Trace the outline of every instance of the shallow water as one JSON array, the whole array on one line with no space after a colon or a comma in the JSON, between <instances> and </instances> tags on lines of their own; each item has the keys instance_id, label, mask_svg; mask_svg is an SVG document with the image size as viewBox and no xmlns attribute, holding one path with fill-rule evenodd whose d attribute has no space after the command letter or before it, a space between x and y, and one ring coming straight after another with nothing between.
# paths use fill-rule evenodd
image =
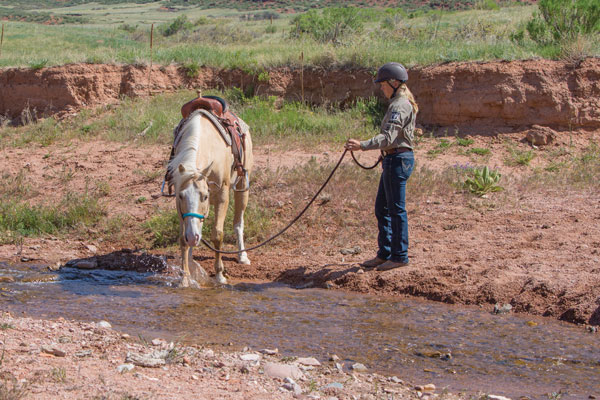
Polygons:
<instances>
[{"instance_id":1,"label":"shallow water","mask_svg":"<svg viewBox=\"0 0 600 400\"><path fill-rule=\"evenodd\" d=\"M386 298L315 289L296 290L274 283L238 283L226 288L197 290L172 288L172 281L159 275L119 271L62 269L58 272L49 272L42 266L0 264L0 281L3 276L14 277L16 282L1 282L0 301L2 309L35 317L53 318L60 317L88 321L108 320L117 329L149 339L157 337L189 343L224 345L232 342L235 347L278 348L281 355L314 356L325 362L328 354L338 354L346 363L361 362L371 370L399 377L414 384L435 383L439 392L444 388L471 393L483 392L515 398L526 395L533 399L549 399L553 393L563 390L562 399L584 399L591 395L600 395L600 335L586 332L583 328L548 319L513 315L493 315L477 308L414 300Z\"/></svg>"}]
</instances>

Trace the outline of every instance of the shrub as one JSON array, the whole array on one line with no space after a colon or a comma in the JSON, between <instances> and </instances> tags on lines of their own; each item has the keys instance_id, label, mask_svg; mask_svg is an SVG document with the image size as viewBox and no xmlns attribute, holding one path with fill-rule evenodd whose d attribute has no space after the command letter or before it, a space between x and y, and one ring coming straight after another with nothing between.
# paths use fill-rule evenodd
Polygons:
<instances>
[{"instance_id":1,"label":"shrub","mask_svg":"<svg viewBox=\"0 0 600 400\"><path fill-rule=\"evenodd\" d=\"M291 33L297 35L306 34L311 36L316 40L323 42L337 42L342 38L352 33L358 32L362 31L364 17L359 9L352 7L346 8L327 8L320 12L316 10L311 10L304 14L297 16L292 20L292 24L296 26L295 31Z\"/></svg>"},{"instance_id":2,"label":"shrub","mask_svg":"<svg viewBox=\"0 0 600 400\"><path fill-rule=\"evenodd\" d=\"M600 2L597 0L540 0L538 4L539 10L528 23L526 28L532 40L540 44L557 43L574 40L580 35L586 35L598 32L600 31Z\"/></svg>"},{"instance_id":3,"label":"shrub","mask_svg":"<svg viewBox=\"0 0 600 400\"><path fill-rule=\"evenodd\" d=\"M504 189L498 184L501 178L501 174L497 171L491 170L486 166L482 168L475 168L470 173L470 177L467 178L464 183L464 187L470 192L477 195L482 196L490 192L496 192Z\"/></svg>"},{"instance_id":4,"label":"shrub","mask_svg":"<svg viewBox=\"0 0 600 400\"><path fill-rule=\"evenodd\" d=\"M185 14L178 17L170 24L160 26L159 29L162 32L163 36L171 36L182 30L187 29L191 29L192 25Z\"/></svg>"}]
</instances>

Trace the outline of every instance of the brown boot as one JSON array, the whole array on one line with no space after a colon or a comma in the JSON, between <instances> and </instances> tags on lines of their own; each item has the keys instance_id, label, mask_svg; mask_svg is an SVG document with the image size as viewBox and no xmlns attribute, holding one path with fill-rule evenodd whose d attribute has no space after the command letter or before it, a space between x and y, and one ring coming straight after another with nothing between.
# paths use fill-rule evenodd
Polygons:
<instances>
[{"instance_id":1,"label":"brown boot","mask_svg":"<svg viewBox=\"0 0 600 400\"><path fill-rule=\"evenodd\" d=\"M407 266L409 264L408 260L407 262L398 262L389 260L379 265L375 268L379 271L385 271L401 267Z\"/></svg>"},{"instance_id":2,"label":"brown boot","mask_svg":"<svg viewBox=\"0 0 600 400\"><path fill-rule=\"evenodd\" d=\"M376 267L386 262L386 260L381 259L377 257L374 258L363 262L360 265L366 269L371 269Z\"/></svg>"}]
</instances>

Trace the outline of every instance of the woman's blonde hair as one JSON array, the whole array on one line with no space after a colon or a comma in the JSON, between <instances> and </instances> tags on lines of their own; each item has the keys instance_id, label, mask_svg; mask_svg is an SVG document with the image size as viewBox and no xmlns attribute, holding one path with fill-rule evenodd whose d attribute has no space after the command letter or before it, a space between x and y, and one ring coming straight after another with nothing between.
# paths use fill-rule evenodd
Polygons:
<instances>
[{"instance_id":1,"label":"woman's blonde hair","mask_svg":"<svg viewBox=\"0 0 600 400\"><path fill-rule=\"evenodd\" d=\"M413 107L415 115L418 113L419 109L418 104L417 104L413 94L412 94L405 82L401 82L399 88L397 89L397 93L401 96L407 98Z\"/></svg>"}]
</instances>

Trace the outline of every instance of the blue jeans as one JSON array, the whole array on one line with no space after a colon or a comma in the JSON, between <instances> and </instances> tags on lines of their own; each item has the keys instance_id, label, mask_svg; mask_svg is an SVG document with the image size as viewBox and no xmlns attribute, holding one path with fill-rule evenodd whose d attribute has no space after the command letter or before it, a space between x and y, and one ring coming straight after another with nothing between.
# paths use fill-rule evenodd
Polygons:
<instances>
[{"instance_id":1,"label":"blue jeans","mask_svg":"<svg viewBox=\"0 0 600 400\"><path fill-rule=\"evenodd\" d=\"M408 262L408 225L406 207L406 184L412 172L414 165L414 152L405 152L386 156L382 163L383 169L375 203L375 213L378 223L378 249L377 257L384 260L389 260L397 262Z\"/></svg>"}]
</instances>

